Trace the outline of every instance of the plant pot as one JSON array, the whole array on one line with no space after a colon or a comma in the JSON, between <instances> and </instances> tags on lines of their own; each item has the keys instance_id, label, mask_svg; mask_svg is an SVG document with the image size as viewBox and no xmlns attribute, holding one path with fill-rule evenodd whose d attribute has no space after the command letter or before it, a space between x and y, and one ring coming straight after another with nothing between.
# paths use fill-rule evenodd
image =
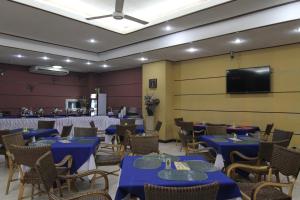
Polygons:
<instances>
[{"instance_id":1,"label":"plant pot","mask_svg":"<svg viewBox=\"0 0 300 200\"><path fill-rule=\"evenodd\" d=\"M145 127L147 131L153 131L155 127L154 122L154 116L146 116L145 121Z\"/></svg>"}]
</instances>

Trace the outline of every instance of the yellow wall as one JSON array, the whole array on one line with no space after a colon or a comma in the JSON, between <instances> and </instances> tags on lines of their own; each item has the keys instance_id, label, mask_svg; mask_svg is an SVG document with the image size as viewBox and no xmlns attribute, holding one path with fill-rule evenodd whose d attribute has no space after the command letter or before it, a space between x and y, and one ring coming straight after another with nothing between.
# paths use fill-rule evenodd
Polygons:
<instances>
[{"instance_id":1,"label":"yellow wall","mask_svg":"<svg viewBox=\"0 0 300 200\"><path fill-rule=\"evenodd\" d=\"M291 130L300 133L300 44L237 53L232 61L229 55L216 56L166 64L166 62L162 62L145 65L143 67L143 80L149 77L147 68L159 68L159 65L164 65L169 71L166 79L173 79L159 82L165 82L164 89L158 89L158 93L162 98L166 98L157 110L157 114L164 112L164 120L166 117L166 111L169 120L166 123L173 135L165 138L176 138L176 132L171 128L173 125L173 118L181 116L187 120L197 122L207 122L245 124L249 124L257 125L263 130L267 123L273 122L276 128ZM272 93L266 94L240 94L232 95L226 94L226 84L225 79L226 70L242 67L248 67L263 66L270 65L272 69ZM300 136L293 136L292 145L300 144ZM152 78L160 75L162 69L158 69L152 72ZM167 95L162 94L165 90L167 83L168 83ZM161 74L162 78L166 75L165 71ZM167 97L172 97L170 102ZM174 112L169 112L171 108ZM143 91L147 90L144 86Z\"/></svg>"},{"instance_id":2,"label":"yellow wall","mask_svg":"<svg viewBox=\"0 0 300 200\"><path fill-rule=\"evenodd\" d=\"M161 62L157 62L149 64L145 64L142 69L143 79L143 97L146 95L152 95L160 99L160 103L155 111L155 121L159 120L163 122L159 135L161 140L165 140L172 139L173 137L172 131L169 130L172 125L171 123L173 115L171 114L173 110L172 109L172 85L173 79L171 66L170 62L162 61ZM152 78L156 78L158 87L155 89L150 89L148 86L149 79L154 79ZM145 119L147 115L145 109L145 105L143 105L143 115Z\"/></svg>"}]
</instances>

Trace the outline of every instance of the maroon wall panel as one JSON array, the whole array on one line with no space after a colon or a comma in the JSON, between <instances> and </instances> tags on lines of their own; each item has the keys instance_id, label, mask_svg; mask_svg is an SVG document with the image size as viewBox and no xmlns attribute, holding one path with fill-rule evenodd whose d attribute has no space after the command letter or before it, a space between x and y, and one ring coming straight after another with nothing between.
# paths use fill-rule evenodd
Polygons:
<instances>
[{"instance_id":1,"label":"maroon wall panel","mask_svg":"<svg viewBox=\"0 0 300 200\"><path fill-rule=\"evenodd\" d=\"M139 111L141 111L142 103L142 68L135 68L131 69L102 73L93 78L97 79L93 81L94 85L94 88L97 87L101 88L101 92L107 93L108 97L108 101L107 105L116 109L122 106L122 105L126 106L137 107Z\"/></svg>"},{"instance_id":2,"label":"maroon wall panel","mask_svg":"<svg viewBox=\"0 0 300 200\"><path fill-rule=\"evenodd\" d=\"M65 98L77 98L88 95L87 87L87 74L71 73L70 75L62 77L34 74L28 72L28 68L23 66L16 66L4 64L0 64L0 68L5 70L4 76L0 76L0 110L5 111L9 111L13 114L18 114L21 107L27 107L36 110L40 107L44 107L47 113L51 112L56 107L64 110L65 104Z\"/></svg>"},{"instance_id":3,"label":"maroon wall panel","mask_svg":"<svg viewBox=\"0 0 300 200\"><path fill-rule=\"evenodd\" d=\"M25 106L34 110L40 107L46 108L45 109L48 114L55 106L64 110L65 98L80 98L83 96L88 96L97 87L101 88L101 92L104 92L108 94L108 101L107 105L118 109L121 105L137 107L140 111L142 104L142 73L141 68L137 68L125 70L109 72L99 74L93 73L88 74L82 73L70 73L70 75L61 77L35 74L29 73L27 67L4 64L0 64L0 69L5 69L5 75L0 77L0 111L10 111L14 114L18 114L21 107Z\"/></svg>"}]
</instances>

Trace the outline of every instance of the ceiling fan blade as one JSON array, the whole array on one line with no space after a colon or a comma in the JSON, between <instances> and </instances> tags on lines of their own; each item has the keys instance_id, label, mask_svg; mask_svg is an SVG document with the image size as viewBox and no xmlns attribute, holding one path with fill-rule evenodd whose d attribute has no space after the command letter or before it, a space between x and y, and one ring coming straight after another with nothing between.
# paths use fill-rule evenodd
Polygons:
<instances>
[{"instance_id":1,"label":"ceiling fan blade","mask_svg":"<svg viewBox=\"0 0 300 200\"><path fill-rule=\"evenodd\" d=\"M103 18L112 17L111 13L110 15L105 15L93 17L86 18L86 20L92 20L99 19Z\"/></svg>"},{"instance_id":2,"label":"ceiling fan blade","mask_svg":"<svg viewBox=\"0 0 300 200\"><path fill-rule=\"evenodd\" d=\"M149 23L149 22L144 21L136 18L128 15L124 15L124 18L138 23L145 25Z\"/></svg>"},{"instance_id":3,"label":"ceiling fan blade","mask_svg":"<svg viewBox=\"0 0 300 200\"><path fill-rule=\"evenodd\" d=\"M116 0L115 8L115 12L122 13L123 12L124 0Z\"/></svg>"}]
</instances>

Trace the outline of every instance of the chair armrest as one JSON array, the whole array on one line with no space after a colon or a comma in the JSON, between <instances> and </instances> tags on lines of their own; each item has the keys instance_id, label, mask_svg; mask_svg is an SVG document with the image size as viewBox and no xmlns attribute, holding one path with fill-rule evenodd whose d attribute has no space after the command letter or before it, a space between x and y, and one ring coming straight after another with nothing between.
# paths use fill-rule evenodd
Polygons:
<instances>
[{"instance_id":1,"label":"chair armrest","mask_svg":"<svg viewBox=\"0 0 300 200\"><path fill-rule=\"evenodd\" d=\"M230 159L231 163L235 163L236 162L235 157L236 156L241 158L247 161L253 161L258 160L258 157L250 157L246 156L238 151L234 151L230 152Z\"/></svg>"},{"instance_id":2,"label":"chair armrest","mask_svg":"<svg viewBox=\"0 0 300 200\"><path fill-rule=\"evenodd\" d=\"M241 169L248 170L259 173L260 172L268 172L269 168L269 166L256 166L244 164L238 163L234 163L230 165L229 165L226 170L228 172L226 173L228 177L231 177L232 172L236 170L237 169Z\"/></svg>"},{"instance_id":3,"label":"chair armrest","mask_svg":"<svg viewBox=\"0 0 300 200\"><path fill-rule=\"evenodd\" d=\"M98 198L100 197L104 197L104 199L112 200L111 199L111 198L107 192L100 191L94 190L96 191L91 191L84 193L73 194L72 197L58 197L52 193L49 194L50 199L53 200L76 200L80 198L81 199L85 197L87 198L85 199L100 199ZM101 199L103 198L100 198Z\"/></svg>"},{"instance_id":4,"label":"chair armrest","mask_svg":"<svg viewBox=\"0 0 300 200\"><path fill-rule=\"evenodd\" d=\"M96 177L97 179L96 175L100 175L100 177L104 178L105 184L104 191L108 191L109 184L108 183L108 178L105 172L104 172L100 170L88 170L90 171L86 171L81 173L70 175L60 175L59 178L62 179L67 180L65 179L70 179L74 181L75 180L79 178L85 177L91 175L93 175L93 177L91 181L92 184L94 185Z\"/></svg>"},{"instance_id":5,"label":"chair armrest","mask_svg":"<svg viewBox=\"0 0 300 200\"><path fill-rule=\"evenodd\" d=\"M259 191L265 187L270 187L270 186L279 188L288 187L290 188L289 191L288 195L291 197L294 183L277 183L265 181L261 182L254 187L251 194L251 199L256 200L257 198L257 194L258 196Z\"/></svg>"},{"instance_id":6,"label":"chair armrest","mask_svg":"<svg viewBox=\"0 0 300 200\"><path fill-rule=\"evenodd\" d=\"M196 142L191 142L187 143L188 148L190 146L199 145L200 144L206 146L204 147L208 146L206 142L200 141Z\"/></svg>"},{"instance_id":7,"label":"chair armrest","mask_svg":"<svg viewBox=\"0 0 300 200\"><path fill-rule=\"evenodd\" d=\"M73 160L71 155L68 155L64 157L63 160L62 160L58 163L55 164L56 167L61 167L67 164L68 169L70 169L72 165L72 162Z\"/></svg>"}]
</instances>

